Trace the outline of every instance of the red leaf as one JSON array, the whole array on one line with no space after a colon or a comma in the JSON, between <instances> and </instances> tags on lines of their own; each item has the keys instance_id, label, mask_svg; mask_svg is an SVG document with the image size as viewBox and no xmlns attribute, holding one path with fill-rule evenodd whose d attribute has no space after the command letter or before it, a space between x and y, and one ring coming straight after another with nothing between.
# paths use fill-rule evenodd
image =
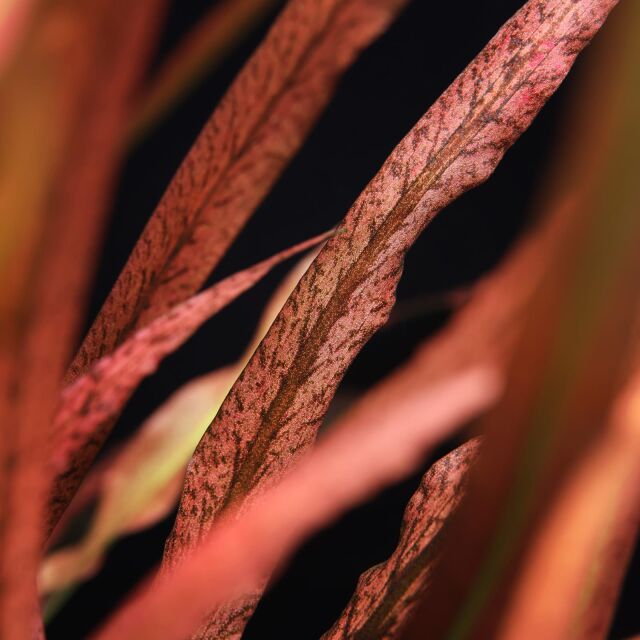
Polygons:
<instances>
[{"instance_id":1,"label":"red leaf","mask_svg":"<svg viewBox=\"0 0 640 640\"><path fill-rule=\"evenodd\" d=\"M375 566L360 576L355 593L339 619L329 631L322 636L322 640L374 638L381 640L397 637L397 632L410 614L432 569L438 536L451 512L456 508L463 494L467 471L475 459L480 439L474 439L461 446L434 464L422 479L420 486L409 502L404 515L398 546L388 560Z\"/></svg>"},{"instance_id":2,"label":"red leaf","mask_svg":"<svg viewBox=\"0 0 640 640\"><path fill-rule=\"evenodd\" d=\"M324 248L292 296L226 400L197 449L189 467L179 515L164 553L168 568L195 546L224 507L243 500L275 480L312 442L330 400L346 368L369 337L384 323L392 305L405 253L434 215L461 193L487 179L508 148L526 128L568 72L577 54L601 25L616 0L600 0L577 4L569 0L530 1L496 36L407 135L351 209L339 231ZM219 626L228 626L228 612L220 615Z\"/></svg>"},{"instance_id":3,"label":"red leaf","mask_svg":"<svg viewBox=\"0 0 640 640\"><path fill-rule=\"evenodd\" d=\"M63 370L77 329L104 205L105 187L114 168L113 135L145 57L145 47L149 44L160 2L148 0L123 7L96 1L88 3L36 3L33 22L1 79L0 137L3 141L0 163L0 244L0 427L0 629L0 638L28 638L33 634L37 610L35 576L41 547L47 485L47 462L50 421Z\"/></svg>"},{"instance_id":4,"label":"red leaf","mask_svg":"<svg viewBox=\"0 0 640 640\"><path fill-rule=\"evenodd\" d=\"M211 608L249 591L261 591L266 576L289 555L300 541L348 508L369 496L382 487L405 476L421 463L425 451L447 432L494 401L500 385L494 371L486 368L474 368L449 379L430 389L401 398L374 422L362 420L358 412L348 414L284 480L249 505L223 516L197 551L154 585L147 585L95 636L97 640L130 640L146 637L162 640L182 638L197 625Z\"/></svg>"},{"instance_id":5,"label":"red leaf","mask_svg":"<svg viewBox=\"0 0 640 640\"><path fill-rule=\"evenodd\" d=\"M86 373L64 390L54 421L55 432L58 436L52 460L56 476L51 498L48 533L52 529L73 496L80 482L107 436L113 422L141 380L155 371L161 360L179 347L208 319L253 285L280 262L325 240L329 234L323 234L294 246L254 266L237 273L175 307L132 335L112 354L102 358Z\"/></svg>"},{"instance_id":6,"label":"red leaf","mask_svg":"<svg viewBox=\"0 0 640 640\"><path fill-rule=\"evenodd\" d=\"M336 81L361 50L385 28L407 0L293 0L285 9L263 42L245 66L215 111L177 172L143 233L70 368L67 380L77 377L96 359L114 349L136 329L143 326L198 290L204 282L298 148L332 94Z\"/></svg>"}]
</instances>

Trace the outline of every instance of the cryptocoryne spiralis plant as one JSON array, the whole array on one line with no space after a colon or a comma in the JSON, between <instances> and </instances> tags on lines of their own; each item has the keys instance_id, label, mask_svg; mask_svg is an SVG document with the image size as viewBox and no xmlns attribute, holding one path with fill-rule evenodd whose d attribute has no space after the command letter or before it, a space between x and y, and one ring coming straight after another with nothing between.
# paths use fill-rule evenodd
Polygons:
<instances>
[{"instance_id":1,"label":"cryptocoryne spiralis plant","mask_svg":"<svg viewBox=\"0 0 640 640\"><path fill-rule=\"evenodd\" d=\"M99 640L240 638L272 578L308 537L380 490L422 469L430 453L457 433L458 443L429 467L404 512L396 549L386 560L363 573L340 615L322 637L326 639L456 638L550 639L606 637L640 523L640 186L636 177L640 159L640 5L628 0L527 0L397 144L348 211L333 227L222 279L215 276L220 263L311 132L349 66L401 13L410 0L222 0L157 70L147 73L169 4L166 0L7 0L0 13L0 639L46 637L46 622L69 593L100 569L113 542L177 512L157 570L101 623L91 636ZM362 348L390 318L407 253L435 217L462 194L486 181L551 97L604 24L582 78L539 216L496 269L473 285L441 331L419 345L410 359L360 396L335 419L326 418L344 375ZM85 337L79 336L98 251L122 159L247 29L277 10L271 26L217 105L163 194ZM273 295L246 350L237 361L194 378L163 400L129 439L98 456L137 387L211 318L287 259L306 252Z\"/></svg>"}]
</instances>

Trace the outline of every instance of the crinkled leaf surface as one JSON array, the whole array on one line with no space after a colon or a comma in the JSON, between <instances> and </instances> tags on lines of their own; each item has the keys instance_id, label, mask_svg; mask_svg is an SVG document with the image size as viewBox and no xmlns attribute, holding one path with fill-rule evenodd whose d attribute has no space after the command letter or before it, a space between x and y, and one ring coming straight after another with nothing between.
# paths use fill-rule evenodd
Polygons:
<instances>
[{"instance_id":1,"label":"crinkled leaf surface","mask_svg":"<svg viewBox=\"0 0 640 640\"><path fill-rule=\"evenodd\" d=\"M409 502L403 518L398 546L389 559L367 571L360 577L355 593L335 625L321 639L327 640L376 638L382 640L397 637L397 633L415 605L432 567L437 537L447 519L459 502L463 494L466 475L476 456L479 440L474 439L461 446L434 464L424 476L418 489Z\"/></svg>"},{"instance_id":2,"label":"crinkled leaf surface","mask_svg":"<svg viewBox=\"0 0 640 640\"><path fill-rule=\"evenodd\" d=\"M197 544L221 510L273 482L312 442L330 400L346 368L369 337L384 323L392 305L405 253L433 216L461 193L486 179L509 147L525 129L568 72L574 60L615 4L614 0L575 3L568 0L529 1L470 64L399 145L347 215L341 227L314 262L228 396L195 453L189 468L177 521L166 547L165 562L168 569ZM212 617L206 634L227 637L239 633L249 612L247 606Z\"/></svg>"},{"instance_id":3,"label":"crinkled leaf surface","mask_svg":"<svg viewBox=\"0 0 640 640\"><path fill-rule=\"evenodd\" d=\"M620 105L629 103L628 89L633 87L634 57L625 41L636 42L635 8L625 4L615 15L589 57L571 113L569 136L553 156L559 160L550 175L544 199L546 213L541 221L515 249L496 272L475 288L470 300L445 330L427 343L415 357L412 365L406 366L378 387L378 394L386 387L390 395L412 384L429 384L450 371L479 362L508 362L532 297L549 267L547 257L561 250L572 218L579 214L583 203L576 195L597 178L608 157L612 123L620 121ZM568 618L577 611L568 605L572 596L566 592L573 579L585 572L567 573L565 583L548 577L557 575L572 545L566 540L584 538L585 546L594 543L592 534L599 527L582 527L580 516L574 520L566 498L556 509L560 520L547 536L547 544L557 538L545 565L539 555L529 562L535 577L520 599L518 612L521 618L511 638L552 638L552 610ZM588 588L578 591L593 593L591 604L582 604L585 611L608 621L624 566L623 556L628 552L637 525L629 508L635 485L632 481L621 495L618 508L607 509L595 500L590 513L612 523L605 534L597 536L602 545L601 554L593 551L571 555L578 564L590 557L592 567L604 556L599 580L593 580ZM392 625L393 605L369 607L367 583L363 580L349 606L329 633L337 637L341 631L357 636L361 631L371 637L400 637L401 624ZM389 573L384 584L382 572L385 564L371 570L373 576L383 579L375 587L393 593L400 612L404 603L400 594L413 588L413 583L399 579L394 573ZM420 512L408 511L403 526L421 530L425 525ZM602 485L610 490L625 472L623 462ZM583 489L580 512L599 479ZM607 465L617 465L614 452L609 452L601 464L602 474ZM588 626L597 634L603 625L583 623L581 638ZM436 557L432 552L425 557L430 569ZM626 113L633 115L637 108L631 107ZM606 552L615 546L618 554ZM558 637L568 637L564 628ZM577 487L571 495L580 495ZM402 551L402 541L396 555ZM379 614L381 608L387 617Z\"/></svg>"}]
</instances>

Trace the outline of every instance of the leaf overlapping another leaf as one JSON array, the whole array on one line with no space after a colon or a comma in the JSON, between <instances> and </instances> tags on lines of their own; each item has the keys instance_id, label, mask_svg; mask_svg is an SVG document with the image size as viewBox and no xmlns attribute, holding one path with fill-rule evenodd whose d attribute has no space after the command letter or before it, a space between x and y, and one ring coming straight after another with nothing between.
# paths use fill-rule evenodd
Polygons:
<instances>
[{"instance_id":1,"label":"leaf overlapping another leaf","mask_svg":"<svg viewBox=\"0 0 640 640\"><path fill-rule=\"evenodd\" d=\"M96 359L110 352L136 329L146 324L199 289L292 157L329 99L340 75L362 49L384 29L407 1L403 0L291 0L262 43L240 73L214 112L175 175L83 343L68 372L67 382L80 375Z\"/></svg>"},{"instance_id":2,"label":"leaf overlapping another leaf","mask_svg":"<svg viewBox=\"0 0 640 640\"><path fill-rule=\"evenodd\" d=\"M55 431L58 435L52 458L53 469L56 475L50 501L48 532L52 530L108 434L114 416L118 414L141 380L156 369L161 360L180 346L209 318L254 284L280 262L325 240L328 234L323 234L287 249L260 263L235 274L175 307L132 335L112 354L102 358L86 373L64 390L54 421ZM187 451L191 441L186 441Z\"/></svg>"},{"instance_id":3,"label":"leaf overlapping another leaf","mask_svg":"<svg viewBox=\"0 0 640 640\"><path fill-rule=\"evenodd\" d=\"M317 248L297 263L273 294L261 317L254 337L238 361L191 381L183 386L156 410L121 448L91 470L58 526L59 531L74 513L86 507L92 496L97 496L97 504L87 533L80 541L50 553L41 566L39 585L42 594L68 588L78 581L94 573L99 566L107 547L116 537L151 525L168 514L179 499L186 466L200 438L215 415L226 395L297 283L317 254Z\"/></svg>"},{"instance_id":4,"label":"leaf overlapping another leaf","mask_svg":"<svg viewBox=\"0 0 640 640\"><path fill-rule=\"evenodd\" d=\"M190 462L178 518L166 548L165 563L169 568L198 543L220 511L270 484L310 445L336 387L349 363L375 330L383 324L391 308L406 251L435 214L464 191L486 180L513 141L524 131L569 70L575 58L601 25L616 0L602 0L577 3L567 0L529 1L503 28L402 141L354 205L333 239L327 244L301 282L230 393ZM251 607L240 607L211 620L205 634L237 634ZM237 623L229 624L230 615Z\"/></svg>"},{"instance_id":5,"label":"leaf overlapping another leaf","mask_svg":"<svg viewBox=\"0 0 640 640\"><path fill-rule=\"evenodd\" d=\"M300 541L348 508L366 498L381 488L406 476L422 463L424 453L446 433L494 402L501 389L501 380L493 368L477 367L448 378L427 391L421 390L406 395L377 415L375 421L363 420L361 411L348 412L313 451L279 483L250 504L223 516L193 555L178 565L174 573L162 576L155 584L148 584L95 635L96 640L126 640L147 637L163 640L184 638L212 608L233 600L239 595L262 589L266 577L286 559Z\"/></svg>"},{"instance_id":6,"label":"leaf overlapping another leaf","mask_svg":"<svg viewBox=\"0 0 640 640\"><path fill-rule=\"evenodd\" d=\"M474 363L495 361L504 367L509 362L535 291L552 268L549 259L571 243L571 223L581 216L585 205L579 194L600 178L612 155L611 141L617 127L627 119L626 127L634 127L636 108L628 94L637 66L633 43L637 41L638 10L625 4L607 25L595 48L590 51L588 65L584 67L567 121L569 134L553 156L558 158L543 191L543 219L511 253L501 266L474 290L470 300L443 331L419 350L411 363L378 387L378 394L385 389L390 397L412 384L431 384L443 375ZM625 438L615 433L593 444L594 452L602 445L607 453L593 455L573 473L569 492L579 506L570 507L571 498L556 499L555 517L538 535L538 553L528 561L529 579L521 588L516 611L510 611L508 633L512 638L568 638L568 631L557 620L574 616L574 636L601 635L613 611L614 602L639 517L631 506L636 480L626 482L626 490L613 488L625 470L624 441L631 456L634 449L631 432ZM332 631L349 628L353 633L364 627L369 637L400 637L401 625L388 626L389 619L376 615L377 608L365 611L368 602L365 584L360 587ZM586 562L592 567L591 578L582 590L572 589L573 577L584 575ZM593 537L601 527L581 525L589 516L611 523L604 534ZM399 581L393 573L388 576L388 584L377 584L377 589L388 590L398 582L408 591L414 584ZM612 500L619 494L618 506L609 506L598 499L600 485ZM419 530L424 524L420 514L415 512L407 525ZM425 559L431 569L436 557L434 552ZM404 612L402 598L396 596L398 612ZM580 548L567 540L582 541L585 546ZM595 472L591 481L585 468ZM579 607L574 596L582 593ZM394 612L393 605L387 604L388 611Z\"/></svg>"}]
</instances>

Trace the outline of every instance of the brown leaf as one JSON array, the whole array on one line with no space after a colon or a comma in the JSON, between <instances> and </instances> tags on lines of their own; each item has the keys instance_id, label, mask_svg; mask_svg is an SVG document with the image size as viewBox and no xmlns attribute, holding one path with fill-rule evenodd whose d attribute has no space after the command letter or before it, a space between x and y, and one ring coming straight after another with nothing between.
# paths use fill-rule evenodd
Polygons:
<instances>
[{"instance_id":1,"label":"brown leaf","mask_svg":"<svg viewBox=\"0 0 640 640\"><path fill-rule=\"evenodd\" d=\"M406 251L435 214L464 191L486 180L513 141L524 131L569 70L575 58L603 22L616 0L600 0L577 4L569 0L531 1L502 29L402 141L348 213L343 225L314 262L229 395L196 451L188 470L180 511L164 555L167 569L196 545L221 510L273 482L313 440L329 402L347 366L370 336L384 323L391 308ZM218 632L228 624L227 614L220 616Z\"/></svg>"},{"instance_id":2,"label":"brown leaf","mask_svg":"<svg viewBox=\"0 0 640 640\"><path fill-rule=\"evenodd\" d=\"M387 26L407 0L292 0L223 98L174 177L143 233L69 370L67 382L80 375L95 360L118 346L136 329L145 325L199 289L296 151L332 94L338 78L359 52Z\"/></svg>"},{"instance_id":3,"label":"brown leaf","mask_svg":"<svg viewBox=\"0 0 640 640\"><path fill-rule=\"evenodd\" d=\"M371 495L383 487L404 477L423 461L424 452L459 424L493 403L500 390L500 380L493 369L482 367L465 371L423 391L400 398L374 421L362 421L359 414L349 412L283 480L256 500L226 514L216 524L197 551L177 566L174 574L162 576L155 585L148 584L95 635L96 640L131 640L146 637L162 640L183 638L200 622L208 610L241 594L262 589L266 576L282 563L305 537L332 520L346 509Z\"/></svg>"},{"instance_id":4,"label":"brown leaf","mask_svg":"<svg viewBox=\"0 0 640 640\"><path fill-rule=\"evenodd\" d=\"M54 427L57 438L52 457L55 480L51 495L48 532L50 532L73 496L92 461L106 438L113 422L141 380L155 371L162 359L177 349L208 319L257 282L280 262L325 240L329 234L323 234L287 249L260 263L235 274L175 307L132 335L112 354L102 358L87 372L64 390L54 420Z\"/></svg>"},{"instance_id":5,"label":"brown leaf","mask_svg":"<svg viewBox=\"0 0 640 640\"><path fill-rule=\"evenodd\" d=\"M410 614L431 571L438 536L451 512L456 508L463 494L467 471L475 459L480 440L474 439L461 446L434 464L424 476L418 489L408 503L403 519L398 546L388 560L370 569L361 576L354 594L341 616L331 629L322 636L322 640L327 640L375 638L381 640L397 637L397 631Z\"/></svg>"}]
</instances>

